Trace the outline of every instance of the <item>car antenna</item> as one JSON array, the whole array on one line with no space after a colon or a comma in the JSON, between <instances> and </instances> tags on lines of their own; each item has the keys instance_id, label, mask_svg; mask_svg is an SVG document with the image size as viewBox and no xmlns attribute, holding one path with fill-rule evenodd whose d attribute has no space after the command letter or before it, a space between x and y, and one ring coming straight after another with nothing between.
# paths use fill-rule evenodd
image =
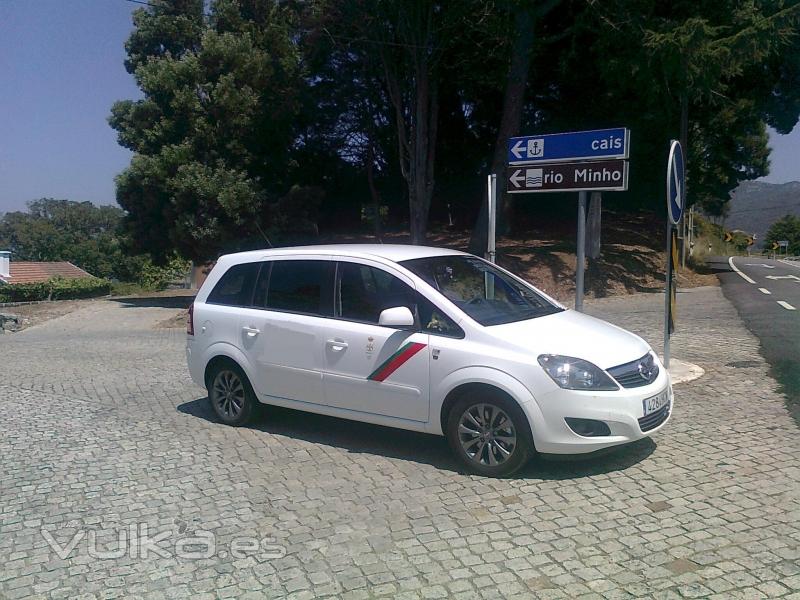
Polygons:
<instances>
[{"instance_id":1,"label":"car antenna","mask_svg":"<svg viewBox=\"0 0 800 600\"><path fill-rule=\"evenodd\" d=\"M274 248L273 244L271 242L267 236L264 233L260 226L257 222L254 222L259 232L268 244L270 248Z\"/></svg>"}]
</instances>

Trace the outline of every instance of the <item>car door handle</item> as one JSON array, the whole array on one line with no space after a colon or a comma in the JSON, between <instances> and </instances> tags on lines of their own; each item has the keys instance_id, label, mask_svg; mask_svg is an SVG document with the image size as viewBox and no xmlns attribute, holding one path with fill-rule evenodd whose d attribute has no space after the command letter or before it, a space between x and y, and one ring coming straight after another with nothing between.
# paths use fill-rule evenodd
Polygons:
<instances>
[{"instance_id":1,"label":"car door handle","mask_svg":"<svg viewBox=\"0 0 800 600\"><path fill-rule=\"evenodd\" d=\"M346 342L339 340L335 340L327 340L326 345L334 351L338 352L348 348L348 344Z\"/></svg>"},{"instance_id":2,"label":"car door handle","mask_svg":"<svg viewBox=\"0 0 800 600\"><path fill-rule=\"evenodd\" d=\"M260 330L259 329L245 326L241 329L249 336L247 337L253 337L257 336L260 332Z\"/></svg>"}]
</instances>

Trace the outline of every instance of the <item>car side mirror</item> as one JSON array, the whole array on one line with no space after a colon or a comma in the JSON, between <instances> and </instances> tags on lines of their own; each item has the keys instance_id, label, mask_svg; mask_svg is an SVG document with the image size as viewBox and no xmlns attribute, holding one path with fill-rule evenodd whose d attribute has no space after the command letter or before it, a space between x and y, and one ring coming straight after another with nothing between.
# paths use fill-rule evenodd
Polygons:
<instances>
[{"instance_id":1,"label":"car side mirror","mask_svg":"<svg viewBox=\"0 0 800 600\"><path fill-rule=\"evenodd\" d=\"M404 306L399 306L386 309L381 312L379 318L379 325L388 327L401 328L413 327L415 324L415 319L410 309Z\"/></svg>"}]
</instances>

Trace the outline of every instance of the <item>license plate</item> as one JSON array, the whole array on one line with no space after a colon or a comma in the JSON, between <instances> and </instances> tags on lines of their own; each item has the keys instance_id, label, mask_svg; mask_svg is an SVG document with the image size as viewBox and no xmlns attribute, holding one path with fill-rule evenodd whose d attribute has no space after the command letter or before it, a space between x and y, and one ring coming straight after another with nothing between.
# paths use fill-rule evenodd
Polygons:
<instances>
[{"instance_id":1,"label":"license plate","mask_svg":"<svg viewBox=\"0 0 800 600\"><path fill-rule=\"evenodd\" d=\"M659 410L668 405L669 401L669 393L667 388L663 391L655 396L642 400L644 412L644 416L647 416Z\"/></svg>"}]
</instances>

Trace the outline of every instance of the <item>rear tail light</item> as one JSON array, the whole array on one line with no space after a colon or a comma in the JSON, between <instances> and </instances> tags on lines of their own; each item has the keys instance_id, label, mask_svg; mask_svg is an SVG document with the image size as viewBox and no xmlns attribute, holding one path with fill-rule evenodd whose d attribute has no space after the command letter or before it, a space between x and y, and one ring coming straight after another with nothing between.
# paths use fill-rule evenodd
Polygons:
<instances>
[{"instance_id":1,"label":"rear tail light","mask_svg":"<svg viewBox=\"0 0 800 600\"><path fill-rule=\"evenodd\" d=\"M194 303L192 303L188 309L187 330L187 334L193 336L194 334L193 313L194 315Z\"/></svg>"}]
</instances>

